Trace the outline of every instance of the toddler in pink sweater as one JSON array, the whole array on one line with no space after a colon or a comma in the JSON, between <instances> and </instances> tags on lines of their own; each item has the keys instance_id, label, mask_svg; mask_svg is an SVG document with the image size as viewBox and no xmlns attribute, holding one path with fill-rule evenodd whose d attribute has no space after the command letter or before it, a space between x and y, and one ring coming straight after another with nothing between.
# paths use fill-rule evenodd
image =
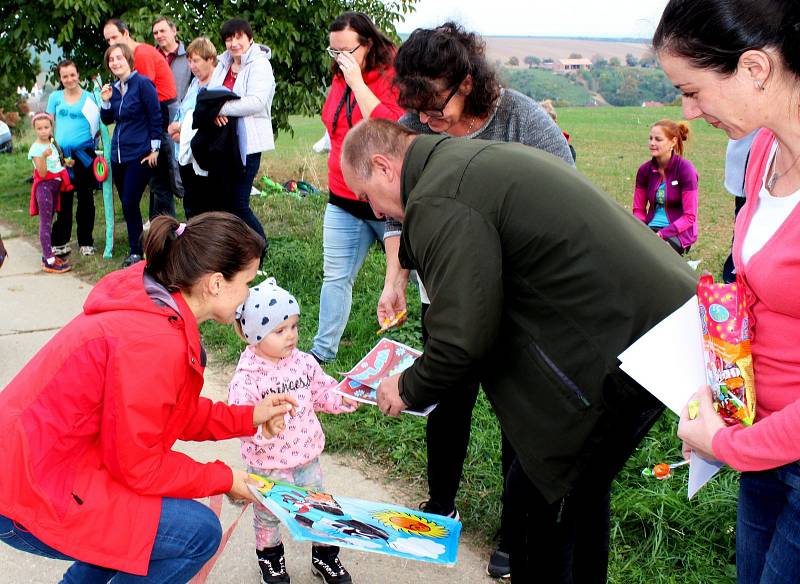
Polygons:
<instances>
[{"instance_id":1,"label":"toddler in pink sweater","mask_svg":"<svg viewBox=\"0 0 800 584\"><path fill-rule=\"evenodd\" d=\"M290 483L315 490L322 490L322 479L319 456L324 447L325 437L315 412L344 413L355 411L359 404L331 391L337 384L336 380L326 374L312 356L297 349L299 313L299 306L295 298L271 278L251 288L248 298L238 311L235 326L239 334L248 344L241 356L229 389L229 403L238 405L257 404L268 394L289 393L297 400L296 414L287 420L285 430L275 437L265 438L259 430L254 436L241 439L241 454L250 472L272 480ZM285 567L284 552L278 520L265 506L257 505L253 508L256 539L256 551L264 584L289 583L289 577ZM350 576L338 559L339 547L314 545L312 549L312 570L328 584L344 584L352 582Z\"/></svg>"}]
</instances>

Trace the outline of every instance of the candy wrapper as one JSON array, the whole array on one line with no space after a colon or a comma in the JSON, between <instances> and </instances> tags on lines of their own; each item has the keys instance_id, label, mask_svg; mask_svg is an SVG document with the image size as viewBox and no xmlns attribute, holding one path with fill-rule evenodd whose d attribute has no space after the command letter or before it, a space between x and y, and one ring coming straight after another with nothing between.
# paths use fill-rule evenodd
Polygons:
<instances>
[{"instance_id":1,"label":"candy wrapper","mask_svg":"<svg viewBox=\"0 0 800 584\"><path fill-rule=\"evenodd\" d=\"M749 314L743 289L737 284L715 284L711 275L705 274L700 279L697 290L702 324L704 352L708 381L713 390L715 407L727 425L741 423L747 426L752 424L755 416L756 398L750 345Z\"/></svg>"}]
</instances>

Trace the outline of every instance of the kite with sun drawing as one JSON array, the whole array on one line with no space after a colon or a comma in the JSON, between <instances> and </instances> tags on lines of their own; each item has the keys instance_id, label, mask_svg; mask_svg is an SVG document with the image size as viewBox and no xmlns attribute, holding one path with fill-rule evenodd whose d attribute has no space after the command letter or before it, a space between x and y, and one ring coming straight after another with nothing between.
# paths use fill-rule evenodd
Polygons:
<instances>
[{"instance_id":1,"label":"kite with sun drawing","mask_svg":"<svg viewBox=\"0 0 800 584\"><path fill-rule=\"evenodd\" d=\"M382 553L410 559L450 565L455 564L461 527L460 522L450 518L425 513L394 505L334 496L285 483L267 481L256 475L250 475L259 487L251 487L260 502L276 515L289 530L294 539L312 541L356 549L362 551Z\"/></svg>"}]
</instances>

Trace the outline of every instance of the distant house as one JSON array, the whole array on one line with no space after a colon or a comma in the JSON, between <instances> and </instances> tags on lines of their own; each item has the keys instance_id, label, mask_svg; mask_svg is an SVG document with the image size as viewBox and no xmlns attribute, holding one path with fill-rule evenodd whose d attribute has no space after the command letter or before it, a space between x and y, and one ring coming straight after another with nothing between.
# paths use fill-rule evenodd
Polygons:
<instances>
[{"instance_id":1,"label":"distant house","mask_svg":"<svg viewBox=\"0 0 800 584\"><path fill-rule=\"evenodd\" d=\"M563 74L573 72L577 72L585 70L590 70L592 66L591 60L583 58L578 59L557 59L553 64L552 70L557 73L561 73Z\"/></svg>"},{"instance_id":2,"label":"distant house","mask_svg":"<svg viewBox=\"0 0 800 584\"><path fill-rule=\"evenodd\" d=\"M645 101L642 103L642 107L663 107L665 104L661 102L657 101Z\"/></svg>"}]
</instances>

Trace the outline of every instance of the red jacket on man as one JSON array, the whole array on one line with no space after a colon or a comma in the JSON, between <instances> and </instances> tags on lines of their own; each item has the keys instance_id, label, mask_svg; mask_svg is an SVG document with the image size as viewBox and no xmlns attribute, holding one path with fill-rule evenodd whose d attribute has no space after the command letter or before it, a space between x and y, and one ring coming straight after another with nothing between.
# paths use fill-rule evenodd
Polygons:
<instances>
[{"instance_id":1,"label":"red jacket on man","mask_svg":"<svg viewBox=\"0 0 800 584\"><path fill-rule=\"evenodd\" d=\"M0 394L0 456L5 469L0 475L0 513L16 521L49 546L80 561L141 575L146 574L160 515L162 497L198 498L231 490L232 469L220 461L203 464L171 449L177 440L216 440L255 434L252 406L230 406L199 397L204 380L198 324L180 293L170 295L179 311L155 303L144 289L143 262L104 277L89 295L82 312L39 351Z\"/></svg>"}]
</instances>

